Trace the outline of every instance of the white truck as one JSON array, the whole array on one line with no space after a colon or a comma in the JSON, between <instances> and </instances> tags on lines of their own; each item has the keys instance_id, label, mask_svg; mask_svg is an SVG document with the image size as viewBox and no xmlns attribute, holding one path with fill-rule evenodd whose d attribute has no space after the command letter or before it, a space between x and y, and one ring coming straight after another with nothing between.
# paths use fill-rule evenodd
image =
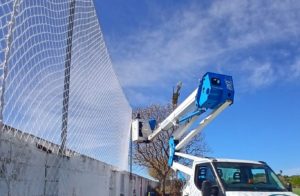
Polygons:
<instances>
[{"instance_id":1,"label":"white truck","mask_svg":"<svg viewBox=\"0 0 300 196\"><path fill-rule=\"evenodd\" d=\"M149 122L139 118L133 120L132 125L132 137L134 142L148 142L152 140L162 131L175 127L176 129L169 141L169 159L168 164L173 170L185 173L189 178L183 189L182 196L233 196L239 195L243 196L277 196L281 195L292 196L297 195L291 192L291 188L286 188L280 181L277 176L265 162L261 161L253 161L197 157L180 152L199 132L226 108L232 104L234 99L234 94L233 81L231 76L207 72L203 77L197 89L187 98L163 121L157 127L152 120ZM191 167L184 165L177 161L179 157L193 161ZM195 124L200 115L209 113L196 127L190 130L191 126Z\"/></svg>"}]
</instances>

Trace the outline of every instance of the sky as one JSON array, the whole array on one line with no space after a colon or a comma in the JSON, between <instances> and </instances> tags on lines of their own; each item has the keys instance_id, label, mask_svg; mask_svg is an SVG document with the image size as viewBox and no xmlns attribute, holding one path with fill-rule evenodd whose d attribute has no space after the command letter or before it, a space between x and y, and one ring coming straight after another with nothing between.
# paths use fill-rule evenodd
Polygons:
<instances>
[{"instance_id":1,"label":"sky","mask_svg":"<svg viewBox=\"0 0 300 196\"><path fill-rule=\"evenodd\" d=\"M208 71L231 75L234 81L235 93L235 102L203 131L207 142L212 151L209 155L216 157L266 161L276 172L282 171L286 175L300 174L300 85L299 81L300 75L300 1L265 1L255 0L251 1L239 0L226 1L160 0L100 0L94 0L101 27L114 67L124 91L132 107L141 107L156 103L164 104L169 102L172 94L172 89L179 80L183 82L180 101L184 100L197 86L200 78Z\"/></svg>"}]
</instances>

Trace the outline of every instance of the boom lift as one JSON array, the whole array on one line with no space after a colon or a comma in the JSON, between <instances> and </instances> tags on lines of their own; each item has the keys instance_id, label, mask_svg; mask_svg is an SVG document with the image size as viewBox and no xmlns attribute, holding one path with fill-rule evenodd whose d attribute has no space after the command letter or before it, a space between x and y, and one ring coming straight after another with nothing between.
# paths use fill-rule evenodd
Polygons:
<instances>
[{"instance_id":1,"label":"boom lift","mask_svg":"<svg viewBox=\"0 0 300 196\"><path fill-rule=\"evenodd\" d=\"M151 120L147 121L138 117L132 121L132 138L134 142L151 142L160 132L168 130L174 126L176 129L169 141L169 157L168 164L173 170L182 172L190 177L183 191L183 195L187 196L202 195L202 196L219 195L268 195L278 193L278 194L295 195L288 192L265 162L209 158L197 157L180 152L185 146L224 110L234 103L234 90L232 77L225 75L208 72L204 75L197 88L164 120L157 126L155 120ZM178 157L191 160L193 164L191 168L178 162ZM189 130L199 117L204 114L208 115L194 129Z\"/></svg>"}]
</instances>

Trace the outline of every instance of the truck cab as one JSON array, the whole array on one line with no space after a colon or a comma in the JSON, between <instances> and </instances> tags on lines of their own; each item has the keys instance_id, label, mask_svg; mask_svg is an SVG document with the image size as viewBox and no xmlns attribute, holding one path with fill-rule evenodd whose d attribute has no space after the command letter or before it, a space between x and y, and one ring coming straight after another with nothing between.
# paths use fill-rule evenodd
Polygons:
<instances>
[{"instance_id":1,"label":"truck cab","mask_svg":"<svg viewBox=\"0 0 300 196\"><path fill-rule=\"evenodd\" d=\"M296 196L296 194L288 191L272 170L265 162L257 161L251 161L228 159L199 158L193 162L193 174L184 188L183 193L184 196L192 196L196 195L203 196L237 196L235 195L244 196L277 196L281 195L290 196Z\"/></svg>"}]
</instances>

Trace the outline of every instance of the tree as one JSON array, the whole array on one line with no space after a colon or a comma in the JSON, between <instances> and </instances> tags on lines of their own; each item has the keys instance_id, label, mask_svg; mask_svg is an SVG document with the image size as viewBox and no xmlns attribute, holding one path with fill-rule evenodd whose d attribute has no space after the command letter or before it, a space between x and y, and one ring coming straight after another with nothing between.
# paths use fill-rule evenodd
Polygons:
<instances>
[{"instance_id":1,"label":"tree","mask_svg":"<svg viewBox=\"0 0 300 196\"><path fill-rule=\"evenodd\" d=\"M149 175L156 179L160 182L160 194L165 195L166 193L166 188L167 184L170 186L175 183L171 183L172 179L175 174L168 166L167 162L169 157L168 153L169 149L168 141L172 134L175 128L170 128L172 129L161 132L152 142L148 143L136 143L134 147L134 151L133 158L134 163L140 166L148 168ZM138 108L133 112L134 118L138 113L142 119L154 118L159 122L165 119L173 110L173 105L170 104L166 105L160 105L156 104L145 108ZM198 156L202 156L209 151L203 137L200 133L184 150L185 153L192 154ZM176 181L177 185L181 184L177 181Z\"/></svg>"},{"instance_id":2,"label":"tree","mask_svg":"<svg viewBox=\"0 0 300 196\"><path fill-rule=\"evenodd\" d=\"M300 188L300 175L293 175L295 176L291 176L290 179L291 182L294 188L295 187Z\"/></svg>"}]
</instances>

